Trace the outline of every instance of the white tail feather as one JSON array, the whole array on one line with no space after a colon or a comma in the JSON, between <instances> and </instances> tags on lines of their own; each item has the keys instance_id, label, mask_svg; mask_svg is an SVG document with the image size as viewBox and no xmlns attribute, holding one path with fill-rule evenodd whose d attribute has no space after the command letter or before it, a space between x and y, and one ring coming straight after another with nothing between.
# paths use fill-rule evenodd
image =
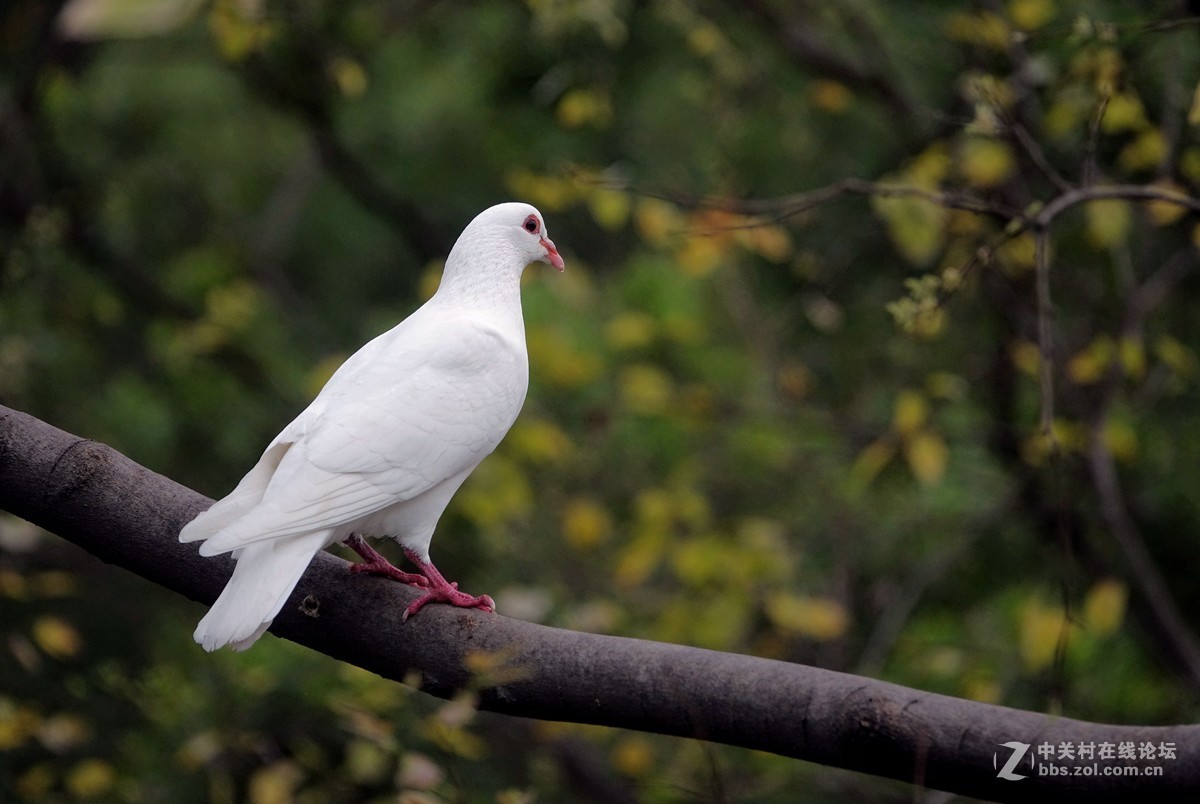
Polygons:
<instances>
[{"instance_id":1,"label":"white tail feather","mask_svg":"<svg viewBox=\"0 0 1200 804\"><path fill-rule=\"evenodd\" d=\"M196 628L193 639L209 652L228 644L236 650L245 650L261 636L281 609L316 553L323 549L332 535L331 531L323 530L298 536L253 543L238 551L235 569L224 590Z\"/></svg>"},{"instance_id":2,"label":"white tail feather","mask_svg":"<svg viewBox=\"0 0 1200 804\"><path fill-rule=\"evenodd\" d=\"M178 537L180 542L184 543L208 539L230 524L238 520L260 503L273 474L286 452L292 445L291 441L274 444L265 451L258 462L243 478L231 493L200 514L183 528Z\"/></svg>"}]
</instances>

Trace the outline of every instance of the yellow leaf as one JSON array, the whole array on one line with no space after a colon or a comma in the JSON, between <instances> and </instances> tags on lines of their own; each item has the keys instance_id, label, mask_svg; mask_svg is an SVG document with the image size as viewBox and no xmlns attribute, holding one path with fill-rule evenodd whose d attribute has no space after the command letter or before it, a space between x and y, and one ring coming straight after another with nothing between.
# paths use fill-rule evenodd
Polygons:
<instances>
[{"instance_id":1,"label":"yellow leaf","mask_svg":"<svg viewBox=\"0 0 1200 804\"><path fill-rule=\"evenodd\" d=\"M597 356L590 353L583 353L575 349L558 333L546 327L542 327L531 333L528 342L530 364L535 367L534 373L547 383L556 387L573 389L582 387L593 381L600 373L602 367Z\"/></svg>"},{"instance_id":2,"label":"yellow leaf","mask_svg":"<svg viewBox=\"0 0 1200 804\"><path fill-rule=\"evenodd\" d=\"M1129 173L1153 170L1158 167L1166 155L1168 146L1164 135L1158 128L1148 128L1139 134L1120 151L1117 158L1118 164L1122 170Z\"/></svg>"},{"instance_id":3,"label":"yellow leaf","mask_svg":"<svg viewBox=\"0 0 1200 804\"><path fill-rule=\"evenodd\" d=\"M1086 106L1076 98L1068 95L1056 97L1048 107L1043 118L1043 125L1049 137L1057 141L1065 139L1080 127L1087 118Z\"/></svg>"},{"instance_id":4,"label":"yellow leaf","mask_svg":"<svg viewBox=\"0 0 1200 804\"><path fill-rule=\"evenodd\" d=\"M613 748L611 761L615 770L624 775L634 777L640 777L648 775L657 765L655 754L652 746L648 739L639 735L630 735L620 740Z\"/></svg>"},{"instance_id":5,"label":"yellow leaf","mask_svg":"<svg viewBox=\"0 0 1200 804\"><path fill-rule=\"evenodd\" d=\"M1026 232L1004 242L996 251L996 256L1002 268L1011 276L1018 276L1035 267L1036 263L1036 240L1033 234Z\"/></svg>"},{"instance_id":6,"label":"yellow leaf","mask_svg":"<svg viewBox=\"0 0 1200 804\"><path fill-rule=\"evenodd\" d=\"M64 620L56 616L46 615L35 620L32 627L32 635L35 643L47 654L55 658L63 659L73 657L79 653L83 645L82 639L76 629Z\"/></svg>"},{"instance_id":7,"label":"yellow leaf","mask_svg":"<svg viewBox=\"0 0 1200 804\"><path fill-rule=\"evenodd\" d=\"M665 413L670 405L674 390L674 385L669 375L658 367L648 364L636 364L623 369L618 376L618 387L622 403L633 412L646 415L653 415Z\"/></svg>"},{"instance_id":8,"label":"yellow leaf","mask_svg":"<svg viewBox=\"0 0 1200 804\"><path fill-rule=\"evenodd\" d=\"M1030 600L1021 609L1019 619L1018 651L1025 668L1029 672L1036 672L1048 666L1053 662L1060 640L1063 636L1066 620L1062 609L1054 606L1046 606L1035 600Z\"/></svg>"},{"instance_id":9,"label":"yellow leaf","mask_svg":"<svg viewBox=\"0 0 1200 804\"><path fill-rule=\"evenodd\" d=\"M1089 631L1101 637L1114 633L1122 624L1126 610L1128 591L1124 583L1114 579L1106 579L1096 583L1089 591L1084 602L1084 620Z\"/></svg>"},{"instance_id":10,"label":"yellow leaf","mask_svg":"<svg viewBox=\"0 0 1200 804\"><path fill-rule=\"evenodd\" d=\"M926 397L920 392L906 389L901 391L896 397L893 408L892 427L901 437L907 437L924 425L928 418L929 412L929 406Z\"/></svg>"},{"instance_id":11,"label":"yellow leaf","mask_svg":"<svg viewBox=\"0 0 1200 804\"><path fill-rule=\"evenodd\" d=\"M607 126L611 120L612 108L608 97L601 90L589 88L578 88L567 91L561 98L556 109L557 120L566 128L577 128L589 124L599 128Z\"/></svg>"},{"instance_id":12,"label":"yellow leaf","mask_svg":"<svg viewBox=\"0 0 1200 804\"><path fill-rule=\"evenodd\" d=\"M1136 379L1144 376L1146 364L1146 357L1144 344L1140 338L1132 337L1125 337L1120 340L1118 353L1121 365L1126 375Z\"/></svg>"},{"instance_id":13,"label":"yellow leaf","mask_svg":"<svg viewBox=\"0 0 1200 804\"><path fill-rule=\"evenodd\" d=\"M943 243L947 216L944 208L924 198L897 195L893 197L873 196L871 203L873 210L885 223L890 237L901 255L911 264L919 266L927 265L941 249Z\"/></svg>"},{"instance_id":14,"label":"yellow leaf","mask_svg":"<svg viewBox=\"0 0 1200 804\"><path fill-rule=\"evenodd\" d=\"M1011 39L1011 32L1006 21L997 14L990 12L969 13L965 12L956 12L949 16L945 24L946 35L952 40L968 44L972 44L1001 52L1008 51Z\"/></svg>"},{"instance_id":15,"label":"yellow leaf","mask_svg":"<svg viewBox=\"0 0 1200 804\"><path fill-rule=\"evenodd\" d=\"M658 329L658 324L655 318L647 314L634 311L628 311L619 314L610 320L605 329L606 342L615 349L639 349L650 345L653 341Z\"/></svg>"},{"instance_id":16,"label":"yellow leaf","mask_svg":"<svg viewBox=\"0 0 1200 804\"><path fill-rule=\"evenodd\" d=\"M696 54L700 56L711 56L723 47L726 40L720 29L714 24L705 22L693 25L688 32L686 40L689 48Z\"/></svg>"},{"instance_id":17,"label":"yellow leaf","mask_svg":"<svg viewBox=\"0 0 1200 804\"><path fill-rule=\"evenodd\" d=\"M266 44L274 32L273 24L263 18L261 4L242 0L218 0L212 4L208 19L209 27L221 56L229 61L236 62L243 60ZM335 71L333 77L337 83L338 77ZM365 72L362 77L365 83Z\"/></svg>"},{"instance_id":18,"label":"yellow leaf","mask_svg":"<svg viewBox=\"0 0 1200 804\"><path fill-rule=\"evenodd\" d=\"M117 774L114 768L108 763L99 759L85 759L74 765L66 776L66 785L68 789L76 798L87 799L103 797L111 793L117 781Z\"/></svg>"},{"instance_id":19,"label":"yellow leaf","mask_svg":"<svg viewBox=\"0 0 1200 804\"><path fill-rule=\"evenodd\" d=\"M350 779L358 784L367 785L379 783L387 776L391 768L392 754L373 741L361 738L353 738L345 748L346 755L345 760L346 772Z\"/></svg>"},{"instance_id":20,"label":"yellow leaf","mask_svg":"<svg viewBox=\"0 0 1200 804\"><path fill-rule=\"evenodd\" d=\"M1085 348L1071 358L1066 365L1066 374L1074 383L1082 385L1093 384L1103 379L1112 363L1114 352L1112 339L1105 336L1100 336L1095 339Z\"/></svg>"},{"instance_id":21,"label":"yellow leaf","mask_svg":"<svg viewBox=\"0 0 1200 804\"><path fill-rule=\"evenodd\" d=\"M970 678L964 681L961 692L962 696L967 699L984 703L1000 704L1003 697L1003 689L999 682L993 679Z\"/></svg>"},{"instance_id":22,"label":"yellow leaf","mask_svg":"<svg viewBox=\"0 0 1200 804\"><path fill-rule=\"evenodd\" d=\"M1104 443L1114 459L1124 462L1129 462L1136 459L1138 451L1138 439L1135 429L1127 422L1116 419L1109 419L1106 423L1102 434Z\"/></svg>"},{"instance_id":23,"label":"yellow leaf","mask_svg":"<svg viewBox=\"0 0 1200 804\"><path fill-rule=\"evenodd\" d=\"M1200 83L1197 83L1187 117L1188 123L1193 126L1200 126Z\"/></svg>"},{"instance_id":24,"label":"yellow leaf","mask_svg":"<svg viewBox=\"0 0 1200 804\"><path fill-rule=\"evenodd\" d=\"M36 711L26 706L19 706L9 699L0 697L0 751L7 751L21 747L29 737L36 733L41 723L41 719Z\"/></svg>"},{"instance_id":25,"label":"yellow leaf","mask_svg":"<svg viewBox=\"0 0 1200 804\"><path fill-rule=\"evenodd\" d=\"M1041 357L1037 344L1029 341L1018 341L1011 346L1010 355L1014 365L1021 372L1032 377L1037 377L1040 369Z\"/></svg>"},{"instance_id":26,"label":"yellow leaf","mask_svg":"<svg viewBox=\"0 0 1200 804\"><path fill-rule=\"evenodd\" d=\"M991 188L1002 184L1012 175L1016 168L1016 160L1011 147L1003 141L982 137L970 137L963 142L959 150L959 169L966 181L973 186L981 188Z\"/></svg>"},{"instance_id":27,"label":"yellow leaf","mask_svg":"<svg viewBox=\"0 0 1200 804\"><path fill-rule=\"evenodd\" d=\"M1148 125L1144 107L1139 97L1131 92L1123 92L1112 95L1109 99L1102 116L1100 126L1103 132L1111 134L1129 130L1139 130Z\"/></svg>"},{"instance_id":28,"label":"yellow leaf","mask_svg":"<svg viewBox=\"0 0 1200 804\"><path fill-rule=\"evenodd\" d=\"M331 61L330 71L334 81L344 97L352 99L362 96L366 91L368 84L368 76L362 65L357 61L348 57L338 56Z\"/></svg>"},{"instance_id":29,"label":"yellow leaf","mask_svg":"<svg viewBox=\"0 0 1200 804\"><path fill-rule=\"evenodd\" d=\"M793 241L787 230L779 226L757 225L740 230L741 237L739 239L747 248L773 263L780 264L786 261L793 253Z\"/></svg>"},{"instance_id":30,"label":"yellow leaf","mask_svg":"<svg viewBox=\"0 0 1200 804\"><path fill-rule=\"evenodd\" d=\"M579 196L579 187L576 182L564 177L535 174L528 170L516 169L506 175L506 184L514 195L537 206L544 212L562 210L577 200Z\"/></svg>"},{"instance_id":31,"label":"yellow leaf","mask_svg":"<svg viewBox=\"0 0 1200 804\"><path fill-rule=\"evenodd\" d=\"M1159 337L1155 343L1154 349L1158 359L1170 369L1176 375L1186 377L1194 376L1200 366L1196 353L1171 336L1164 335Z\"/></svg>"},{"instance_id":32,"label":"yellow leaf","mask_svg":"<svg viewBox=\"0 0 1200 804\"><path fill-rule=\"evenodd\" d=\"M1131 206L1127 201L1116 199L1089 202L1085 206L1088 239L1091 244L1102 249L1111 249L1124 243L1128 236L1132 225Z\"/></svg>"},{"instance_id":33,"label":"yellow leaf","mask_svg":"<svg viewBox=\"0 0 1200 804\"><path fill-rule=\"evenodd\" d=\"M939 482L944 475L949 456L949 450L943 439L932 431L924 430L915 434L904 442L905 457L914 475L923 485L930 486Z\"/></svg>"},{"instance_id":34,"label":"yellow leaf","mask_svg":"<svg viewBox=\"0 0 1200 804\"><path fill-rule=\"evenodd\" d=\"M562 526L564 537L571 546L581 551L591 550L607 541L611 533L612 527L611 518L607 510L595 499L584 497L574 497L566 504L562 516Z\"/></svg>"},{"instance_id":35,"label":"yellow leaf","mask_svg":"<svg viewBox=\"0 0 1200 804\"><path fill-rule=\"evenodd\" d=\"M659 199L643 198L638 200L634 212L634 223L641 237L651 245L660 246L683 229L683 217L675 206Z\"/></svg>"},{"instance_id":36,"label":"yellow leaf","mask_svg":"<svg viewBox=\"0 0 1200 804\"><path fill-rule=\"evenodd\" d=\"M865 486L873 480L886 466L896 454L896 445L889 440L876 440L869 444L859 453L850 469L850 478L852 483L857 486Z\"/></svg>"},{"instance_id":37,"label":"yellow leaf","mask_svg":"<svg viewBox=\"0 0 1200 804\"><path fill-rule=\"evenodd\" d=\"M1010 0L1007 5L1008 14L1015 27L1023 31L1032 31L1041 28L1053 19L1057 13L1053 0Z\"/></svg>"},{"instance_id":38,"label":"yellow leaf","mask_svg":"<svg viewBox=\"0 0 1200 804\"><path fill-rule=\"evenodd\" d=\"M297 763L286 759L276 761L255 771L248 783L248 798L251 804L291 804L296 789L303 778L303 772Z\"/></svg>"},{"instance_id":39,"label":"yellow leaf","mask_svg":"<svg viewBox=\"0 0 1200 804\"><path fill-rule=\"evenodd\" d=\"M853 100L853 94L845 84L834 80L822 79L814 82L809 90L809 95L813 104L819 109L832 114L840 114L846 112Z\"/></svg>"},{"instance_id":40,"label":"yellow leaf","mask_svg":"<svg viewBox=\"0 0 1200 804\"><path fill-rule=\"evenodd\" d=\"M1175 223L1187 213L1188 209L1181 204L1166 200L1145 201L1145 206L1150 220L1155 225L1161 227ZM1187 189L1168 179L1164 179L1152 183L1154 187L1169 195L1178 196L1182 199L1187 197Z\"/></svg>"},{"instance_id":41,"label":"yellow leaf","mask_svg":"<svg viewBox=\"0 0 1200 804\"><path fill-rule=\"evenodd\" d=\"M644 582L658 565L664 556L664 543L667 533L663 531L645 530L636 537L619 555L614 572L614 579L617 586L626 589L638 587Z\"/></svg>"},{"instance_id":42,"label":"yellow leaf","mask_svg":"<svg viewBox=\"0 0 1200 804\"><path fill-rule=\"evenodd\" d=\"M682 246L675 255L678 264L684 274L691 277L703 277L709 275L720 265L725 254L725 249L712 236L694 235L686 238Z\"/></svg>"},{"instance_id":43,"label":"yellow leaf","mask_svg":"<svg viewBox=\"0 0 1200 804\"><path fill-rule=\"evenodd\" d=\"M1196 146L1184 147L1180 155L1178 165L1181 176L1192 184L1200 184L1200 147Z\"/></svg>"},{"instance_id":44,"label":"yellow leaf","mask_svg":"<svg viewBox=\"0 0 1200 804\"><path fill-rule=\"evenodd\" d=\"M836 639L845 633L849 623L849 616L845 608L838 602L829 598L810 597L784 592L773 592L766 597L765 608L768 619L780 630L820 641Z\"/></svg>"},{"instance_id":45,"label":"yellow leaf","mask_svg":"<svg viewBox=\"0 0 1200 804\"><path fill-rule=\"evenodd\" d=\"M574 447L568 435L554 423L541 419L522 417L507 436L506 442L516 454L534 463L540 464L557 463L573 453Z\"/></svg>"},{"instance_id":46,"label":"yellow leaf","mask_svg":"<svg viewBox=\"0 0 1200 804\"><path fill-rule=\"evenodd\" d=\"M620 191L604 188L597 188L590 193L587 199L588 206L594 219L600 227L608 231L614 231L624 226L629 217L631 204L628 194Z\"/></svg>"}]
</instances>

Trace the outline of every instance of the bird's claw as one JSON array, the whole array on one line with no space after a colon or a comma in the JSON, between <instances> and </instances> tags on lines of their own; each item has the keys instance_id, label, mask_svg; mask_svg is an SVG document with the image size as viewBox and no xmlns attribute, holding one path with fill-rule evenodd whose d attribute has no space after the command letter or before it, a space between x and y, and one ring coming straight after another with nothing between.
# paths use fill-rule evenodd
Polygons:
<instances>
[{"instance_id":1,"label":"bird's claw","mask_svg":"<svg viewBox=\"0 0 1200 804\"><path fill-rule=\"evenodd\" d=\"M428 603L446 603L453 606L463 608L473 608L494 614L496 608L494 601L489 595L472 596L458 591L456 582L442 587L432 587L423 595L408 606L402 616L402 622L406 622L408 618L415 615Z\"/></svg>"}]
</instances>

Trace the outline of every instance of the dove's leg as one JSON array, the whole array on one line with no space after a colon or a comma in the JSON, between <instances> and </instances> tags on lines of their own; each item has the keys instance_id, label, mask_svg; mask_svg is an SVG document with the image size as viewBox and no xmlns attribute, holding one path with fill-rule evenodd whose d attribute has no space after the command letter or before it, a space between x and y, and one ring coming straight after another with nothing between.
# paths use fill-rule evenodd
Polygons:
<instances>
[{"instance_id":1,"label":"dove's leg","mask_svg":"<svg viewBox=\"0 0 1200 804\"><path fill-rule=\"evenodd\" d=\"M361 573L385 576L397 581L422 588L427 588L431 585L424 575L405 572L395 567L383 556L369 545L358 533L350 535L343 543L365 560L361 563L352 564L349 570L353 573Z\"/></svg>"},{"instance_id":2,"label":"dove's leg","mask_svg":"<svg viewBox=\"0 0 1200 804\"><path fill-rule=\"evenodd\" d=\"M466 608L476 608L491 612L495 612L495 603L489 595L473 596L459 591L456 583L449 583L430 561L425 560L412 550L405 548L404 552L407 558L415 564L424 576L426 593L408 606L402 619L406 620L417 613L427 604L433 602L447 603L454 606Z\"/></svg>"}]
</instances>

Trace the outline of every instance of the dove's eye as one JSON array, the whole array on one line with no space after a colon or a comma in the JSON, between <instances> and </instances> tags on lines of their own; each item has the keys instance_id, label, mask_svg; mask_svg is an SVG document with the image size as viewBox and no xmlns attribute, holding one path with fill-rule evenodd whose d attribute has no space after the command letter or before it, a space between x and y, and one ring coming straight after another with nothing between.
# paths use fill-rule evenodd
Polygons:
<instances>
[{"instance_id":1,"label":"dove's eye","mask_svg":"<svg viewBox=\"0 0 1200 804\"><path fill-rule=\"evenodd\" d=\"M536 216L530 214L525 220L522 227L528 232L532 234L538 233L539 229L539 222Z\"/></svg>"}]
</instances>

